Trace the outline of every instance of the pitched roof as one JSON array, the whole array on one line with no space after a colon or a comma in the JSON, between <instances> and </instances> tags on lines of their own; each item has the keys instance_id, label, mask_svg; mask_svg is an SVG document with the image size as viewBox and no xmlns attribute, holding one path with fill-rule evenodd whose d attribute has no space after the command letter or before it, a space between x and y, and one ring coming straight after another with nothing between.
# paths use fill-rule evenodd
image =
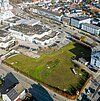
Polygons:
<instances>
[{"instance_id":1,"label":"pitched roof","mask_svg":"<svg viewBox=\"0 0 100 101\"><path fill-rule=\"evenodd\" d=\"M7 94L7 96L11 99L9 100L13 101L18 97L18 93L14 90L16 89L11 89Z\"/></svg>"},{"instance_id":2,"label":"pitched roof","mask_svg":"<svg viewBox=\"0 0 100 101\"><path fill-rule=\"evenodd\" d=\"M11 99L9 100L13 101L25 90L21 84L20 83L18 84L7 93L7 96ZM19 101L20 101L20 98L16 99Z\"/></svg>"},{"instance_id":3,"label":"pitched roof","mask_svg":"<svg viewBox=\"0 0 100 101\"><path fill-rule=\"evenodd\" d=\"M7 93L7 92L17 84L19 83L19 82L12 73L8 73L4 78L4 82L3 86L0 87L0 93L3 94Z\"/></svg>"}]
</instances>

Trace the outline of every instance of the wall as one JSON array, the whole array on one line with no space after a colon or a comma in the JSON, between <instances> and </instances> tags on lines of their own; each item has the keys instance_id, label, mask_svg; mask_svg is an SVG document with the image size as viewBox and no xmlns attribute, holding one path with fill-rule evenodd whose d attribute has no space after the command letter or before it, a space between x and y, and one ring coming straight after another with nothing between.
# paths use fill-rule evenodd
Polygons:
<instances>
[{"instance_id":1,"label":"wall","mask_svg":"<svg viewBox=\"0 0 100 101\"><path fill-rule=\"evenodd\" d=\"M95 29L88 26L82 24L82 28L81 29L85 31L92 33L90 34L99 35L100 33L100 29Z\"/></svg>"},{"instance_id":2,"label":"wall","mask_svg":"<svg viewBox=\"0 0 100 101\"><path fill-rule=\"evenodd\" d=\"M38 14L41 15L45 16L52 19L59 21L61 21L62 17L62 15L60 16L55 15L50 13L48 13L44 11L38 10L33 8L32 12L33 10L33 12Z\"/></svg>"},{"instance_id":3,"label":"wall","mask_svg":"<svg viewBox=\"0 0 100 101\"><path fill-rule=\"evenodd\" d=\"M100 68L100 60L98 60L92 56L91 57L91 61L90 65L92 65L95 69L96 67ZM96 60L96 65L95 63Z\"/></svg>"},{"instance_id":4,"label":"wall","mask_svg":"<svg viewBox=\"0 0 100 101\"><path fill-rule=\"evenodd\" d=\"M35 37L36 38L41 38L46 35L50 34L52 31L52 30L47 31L49 32L44 32L44 33L40 35L36 34L30 36L23 34L25 33L18 32L14 30L9 29L10 32L12 32L12 36L19 39L26 41L28 41L32 43Z\"/></svg>"},{"instance_id":5,"label":"wall","mask_svg":"<svg viewBox=\"0 0 100 101\"><path fill-rule=\"evenodd\" d=\"M2 94L2 97L3 101L11 101L9 98L6 94Z\"/></svg>"},{"instance_id":6,"label":"wall","mask_svg":"<svg viewBox=\"0 0 100 101\"><path fill-rule=\"evenodd\" d=\"M84 23L90 23L91 18L90 20L90 18L88 19L83 20L79 21L73 18L71 18L71 25L78 28L81 28L81 24Z\"/></svg>"}]
</instances>

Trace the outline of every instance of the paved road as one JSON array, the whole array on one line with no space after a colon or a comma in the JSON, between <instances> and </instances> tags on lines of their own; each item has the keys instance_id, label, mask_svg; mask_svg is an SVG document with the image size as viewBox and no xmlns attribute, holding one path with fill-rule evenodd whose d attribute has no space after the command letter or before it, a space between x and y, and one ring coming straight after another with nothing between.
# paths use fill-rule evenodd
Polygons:
<instances>
[{"instance_id":1,"label":"paved road","mask_svg":"<svg viewBox=\"0 0 100 101\"><path fill-rule=\"evenodd\" d=\"M39 84L38 83L21 74L17 72L13 69L9 67L4 64L1 64L0 67L0 74L4 73L5 74L9 72L12 72L21 83L23 86L23 87L27 88L27 89L31 87L31 85L35 84ZM43 86L48 92L53 99L55 101L72 101L56 93L51 90L50 90L47 88ZM42 94L43 94L42 91L40 91L41 93ZM56 94L56 96L53 95ZM42 96L44 95L42 95L40 95Z\"/></svg>"}]
</instances>

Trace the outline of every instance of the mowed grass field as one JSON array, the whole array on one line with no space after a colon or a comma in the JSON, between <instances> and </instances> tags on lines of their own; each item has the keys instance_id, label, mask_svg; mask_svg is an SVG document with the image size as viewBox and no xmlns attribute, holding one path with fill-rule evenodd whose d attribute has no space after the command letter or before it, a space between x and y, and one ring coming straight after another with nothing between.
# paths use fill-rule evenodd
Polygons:
<instances>
[{"instance_id":1,"label":"mowed grass field","mask_svg":"<svg viewBox=\"0 0 100 101\"><path fill-rule=\"evenodd\" d=\"M54 87L56 87L62 90L67 89L72 85L74 86L75 84L79 82L79 78L74 74L73 73L70 68L74 68L74 64L72 63L71 58L72 57L77 55L79 57L83 56L85 59L89 59L90 55L90 50L85 47L82 46L73 42L68 45L64 47L57 52L52 53L48 54L42 54L40 58L38 59L34 59L29 57L22 54L19 54L13 57L9 58L6 60L4 61L7 63L11 65L15 68L19 69L19 70L24 72L36 79L50 85ZM81 73L80 69L80 67L78 71L79 72Z\"/></svg>"}]
</instances>

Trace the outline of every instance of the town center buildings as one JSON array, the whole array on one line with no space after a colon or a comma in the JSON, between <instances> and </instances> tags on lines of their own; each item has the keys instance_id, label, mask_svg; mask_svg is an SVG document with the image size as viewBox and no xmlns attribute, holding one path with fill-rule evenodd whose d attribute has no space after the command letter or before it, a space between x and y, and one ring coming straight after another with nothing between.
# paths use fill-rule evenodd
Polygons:
<instances>
[{"instance_id":1,"label":"town center buildings","mask_svg":"<svg viewBox=\"0 0 100 101\"><path fill-rule=\"evenodd\" d=\"M15 38L12 37L10 32L4 31L5 30L0 30L0 48L1 48L5 49L9 47L15 43Z\"/></svg>"}]
</instances>

